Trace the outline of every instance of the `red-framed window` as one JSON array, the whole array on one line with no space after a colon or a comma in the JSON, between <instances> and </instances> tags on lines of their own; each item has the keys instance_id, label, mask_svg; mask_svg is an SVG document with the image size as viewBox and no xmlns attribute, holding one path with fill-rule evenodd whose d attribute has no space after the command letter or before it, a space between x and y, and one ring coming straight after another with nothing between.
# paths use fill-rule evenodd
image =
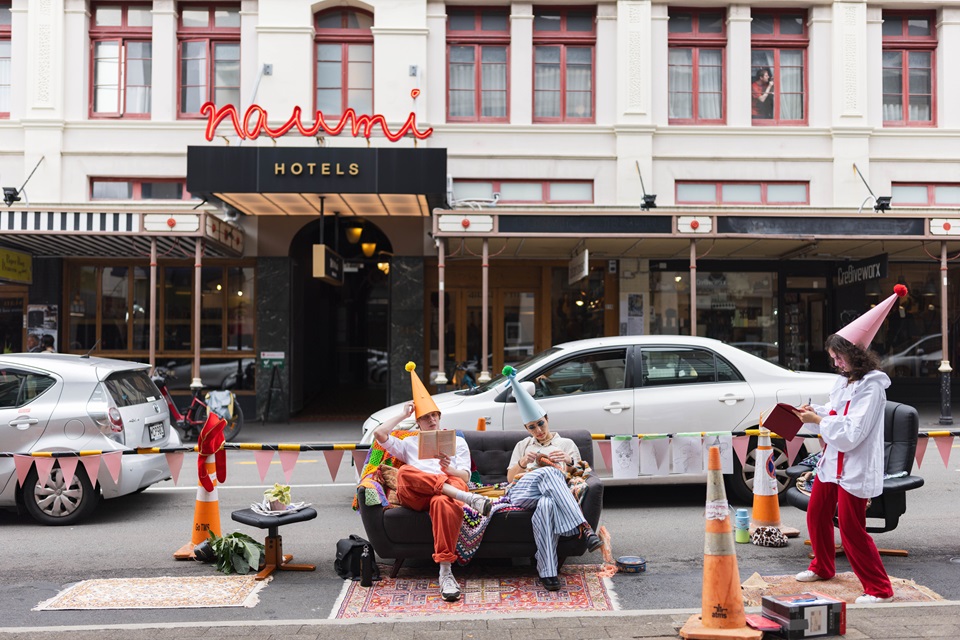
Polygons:
<instances>
[{"instance_id":1,"label":"red-framed window","mask_svg":"<svg viewBox=\"0 0 960 640\"><path fill-rule=\"evenodd\" d=\"M559 180L455 180L453 184L454 200L482 201L496 201L502 203L528 204L539 203L553 204L594 203L594 186L592 181Z\"/></svg>"},{"instance_id":2,"label":"red-framed window","mask_svg":"<svg viewBox=\"0 0 960 640\"><path fill-rule=\"evenodd\" d=\"M902 12L885 10L883 14L882 37L883 52L882 56L883 118L885 126L934 126L936 121L935 80L935 58L937 43L934 12Z\"/></svg>"},{"instance_id":3,"label":"red-framed window","mask_svg":"<svg viewBox=\"0 0 960 640\"><path fill-rule=\"evenodd\" d=\"M960 206L960 183L893 183L892 188L892 202L898 206L910 206L921 207L925 206L954 207Z\"/></svg>"},{"instance_id":4,"label":"red-framed window","mask_svg":"<svg viewBox=\"0 0 960 640\"><path fill-rule=\"evenodd\" d=\"M374 21L373 16L366 12L349 8L337 8L319 13L315 16L315 104L317 109L328 115L341 115L347 108L352 108L359 114L373 114L373 37L371 29Z\"/></svg>"},{"instance_id":5,"label":"red-framed window","mask_svg":"<svg viewBox=\"0 0 960 640\"><path fill-rule=\"evenodd\" d=\"M180 3L179 8L178 42L179 56L179 83L178 116L184 118L201 117L200 108L207 101L213 101L218 108L231 104L240 109L240 4L206 4Z\"/></svg>"},{"instance_id":6,"label":"red-framed window","mask_svg":"<svg viewBox=\"0 0 960 640\"><path fill-rule=\"evenodd\" d=\"M186 189L184 179L129 178L94 177L90 179L90 200L190 200L194 198Z\"/></svg>"},{"instance_id":7,"label":"red-framed window","mask_svg":"<svg viewBox=\"0 0 960 640\"><path fill-rule=\"evenodd\" d=\"M11 34L11 0L0 1L0 118L6 119L10 117L12 96L11 87L12 63Z\"/></svg>"},{"instance_id":8,"label":"red-framed window","mask_svg":"<svg viewBox=\"0 0 960 640\"><path fill-rule=\"evenodd\" d=\"M533 117L534 122L593 122L595 118L595 70L596 18L595 8L556 8L534 7L533 43L534 56Z\"/></svg>"},{"instance_id":9,"label":"red-framed window","mask_svg":"<svg viewBox=\"0 0 960 640\"><path fill-rule=\"evenodd\" d=\"M800 205L809 204L809 182L755 181L676 181L676 204L726 204L749 205Z\"/></svg>"},{"instance_id":10,"label":"red-framed window","mask_svg":"<svg viewBox=\"0 0 960 640\"><path fill-rule=\"evenodd\" d=\"M669 12L668 33L668 115L671 124L719 124L725 122L724 69L726 36L724 10L671 8Z\"/></svg>"},{"instance_id":11,"label":"red-framed window","mask_svg":"<svg viewBox=\"0 0 960 640\"><path fill-rule=\"evenodd\" d=\"M757 11L752 14L751 29L751 92L752 122L756 125L799 125L807 123L807 51L809 43L806 10Z\"/></svg>"},{"instance_id":12,"label":"red-framed window","mask_svg":"<svg viewBox=\"0 0 960 640\"><path fill-rule=\"evenodd\" d=\"M89 102L89 115L93 118L107 117L114 118L149 118L151 110L152 76L152 6L148 3L129 3L104 2L94 4L91 8L90 38L91 42L91 64Z\"/></svg>"},{"instance_id":13,"label":"red-framed window","mask_svg":"<svg viewBox=\"0 0 960 640\"><path fill-rule=\"evenodd\" d=\"M508 9L495 8L475 9L471 8L447 7L447 41L448 77L447 115L449 121L474 121L505 122L509 121L509 46L510 38Z\"/></svg>"}]
</instances>

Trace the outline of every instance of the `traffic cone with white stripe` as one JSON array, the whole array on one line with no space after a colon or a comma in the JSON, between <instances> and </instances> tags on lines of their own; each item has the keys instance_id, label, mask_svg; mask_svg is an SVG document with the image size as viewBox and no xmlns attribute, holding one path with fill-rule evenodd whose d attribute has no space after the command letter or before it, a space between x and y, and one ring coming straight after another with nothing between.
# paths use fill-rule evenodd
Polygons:
<instances>
[{"instance_id":1,"label":"traffic cone with white stripe","mask_svg":"<svg viewBox=\"0 0 960 640\"><path fill-rule=\"evenodd\" d=\"M751 534L759 527L771 527L778 528L785 536L794 537L799 535L799 529L782 526L779 505L779 496L775 462L770 435L770 431L764 428L761 423L757 447L755 451L755 464L753 490L754 497L750 527Z\"/></svg>"},{"instance_id":2,"label":"traffic cone with white stripe","mask_svg":"<svg viewBox=\"0 0 960 640\"><path fill-rule=\"evenodd\" d=\"M205 472L213 486L212 491L205 489L202 481L198 481L198 487L195 505L193 528L191 540L174 553L174 558L180 560L194 558L194 547L208 538L211 531L218 536L222 535L221 530L215 456L209 454L205 459Z\"/></svg>"},{"instance_id":3,"label":"traffic cone with white stripe","mask_svg":"<svg viewBox=\"0 0 960 640\"><path fill-rule=\"evenodd\" d=\"M760 640L764 632L747 627L741 588L729 505L725 494L719 448L715 446L709 448L707 487L702 606L702 613L691 616L680 630L680 636L684 638L710 640L718 640L730 638Z\"/></svg>"}]
</instances>

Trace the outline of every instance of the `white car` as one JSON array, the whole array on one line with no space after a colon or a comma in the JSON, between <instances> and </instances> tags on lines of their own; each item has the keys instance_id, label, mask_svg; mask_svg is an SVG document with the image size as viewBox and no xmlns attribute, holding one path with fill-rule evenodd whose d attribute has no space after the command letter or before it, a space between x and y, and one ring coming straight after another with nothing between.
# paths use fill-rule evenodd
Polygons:
<instances>
[{"instance_id":1,"label":"white car","mask_svg":"<svg viewBox=\"0 0 960 640\"><path fill-rule=\"evenodd\" d=\"M105 358L49 353L23 353L0 355L0 451L12 453L99 451L106 452L155 447L178 447L182 443L171 425L168 408L158 389L148 375L149 365ZM23 509L39 523L51 525L73 525L90 514L102 498L111 498L134 493L171 477L165 457L157 454L122 455L119 481L115 482L101 462L98 480L89 477L83 464L77 465L69 487L57 463L46 478L39 477L36 465L32 465L21 487L18 481L14 459L0 456L0 507Z\"/></svg>"},{"instance_id":2,"label":"white car","mask_svg":"<svg viewBox=\"0 0 960 640\"><path fill-rule=\"evenodd\" d=\"M883 358L882 367L890 376L907 377L925 377L937 374L942 359L942 339L941 334L933 334L924 337L897 353L889 355Z\"/></svg>"},{"instance_id":3,"label":"white car","mask_svg":"<svg viewBox=\"0 0 960 640\"><path fill-rule=\"evenodd\" d=\"M836 378L835 374L792 371L714 339L684 336L622 336L582 340L554 346L516 365L518 380L526 383L550 418L551 430L587 429L596 434L625 435L689 432L740 431L758 426L761 412L769 412L778 401L796 406L806 402L825 403ZM437 394L434 398L443 415L442 423L446 428L475 429L480 417L485 420L487 430L523 430L523 425L507 379L501 375L475 389ZM756 438L752 438L745 464L741 465L734 454L734 472L728 483L733 496L748 503L752 498L753 464ZM373 414L364 422L362 443L370 443L372 430L401 411L402 402ZM772 439L780 489L785 490L787 458L782 440ZM644 482L648 475L635 479L604 478L607 484ZM705 474L677 474L674 479L701 477ZM598 465L604 460L595 446L594 460ZM602 476L611 476L611 469L598 469ZM399 426L403 429L413 424L412 418Z\"/></svg>"}]
</instances>

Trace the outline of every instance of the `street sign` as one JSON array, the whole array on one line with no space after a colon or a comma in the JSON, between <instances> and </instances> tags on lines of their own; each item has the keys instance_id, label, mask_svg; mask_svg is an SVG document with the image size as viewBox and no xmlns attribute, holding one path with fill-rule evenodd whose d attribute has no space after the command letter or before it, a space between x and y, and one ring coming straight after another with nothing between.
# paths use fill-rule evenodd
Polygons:
<instances>
[{"instance_id":1,"label":"street sign","mask_svg":"<svg viewBox=\"0 0 960 640\"><path fill-rule=\"evenodd\" d=\"M582 252L574 256L568 263L568 284L572 285L577 282L588 276L589 272L589 254L588 249L584 248Z\"/></svg>"},{"instance_id":2,"label":"street sign","mask_svg":"<svg viewBox=\"0 0 960 640\"><path fill-rule=\"evenodd\" d=\"M313 276L330 284L339 286L343 284L343 259L335 252L325 245L313 245Z\"/></svg>"},{"instance_id":3,"label":"street sign","mask_svg":"<svg viewBox=\"0 0 960 640\"><path fill-rule=\"evenodd\" d=\"M260 356L261 366L265 368L273 368L275 367L280 369L284 368L285 362L285 352L281 351L261 351Z\"/></svg>"}]
</instances>

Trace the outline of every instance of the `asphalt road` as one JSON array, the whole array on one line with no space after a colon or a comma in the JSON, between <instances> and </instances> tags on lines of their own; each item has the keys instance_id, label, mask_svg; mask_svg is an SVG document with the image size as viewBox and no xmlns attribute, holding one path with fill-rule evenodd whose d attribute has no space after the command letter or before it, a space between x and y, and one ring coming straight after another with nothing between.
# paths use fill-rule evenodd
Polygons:
<instances>
[{"instance_id":1,"label":"asphalt road","mask_svg":"<svg viewBox=\"0 0 960 640\"><path fill-rule=\"evenodd\" d=\"M283 527L284 549L297 562L316 563L316 572L281 572L262 592L259 606L249 609L179 609L171 610L32 612L32 608L74 582L92 578L213 575L214 567L191 561L174 561L171 554L190 538L195 494L195 456L186 456L179 487L168 481L137 495L102 502L91 519L79 526L60 528L38 526L26 517L0 511L0 616L5 627L138 623L316 619L328 617L344 585L332 569L336 541L354 532L363 535L362 523L349 506L355 489L348 455L344 456L335 484L331 482L322 453L301 453L291 478L294 500L310 502L322 514L315 520ZM648 560L646 574L618 574L613 580L621 609L629 610L700 608L705 490L701 484L666 488L660 486L607 487L602 522L612 534L614 555L642 555ZM908 494L908 511L895 531L875 536L880 547L909 549L909 558L884 558L889 575L913 579L951 600L960 600L960 500L960 445L954 444L948 469L935 446L931 445L917 474L925 478L926 486ZM239 529L261 540L265 532L231 521L230 512L259 500L265 487L285 480L276 456L262 483L251 452L230 452L227 483L219 488L223 533ZM781 550L737 544L739 568L742 580L756 571L763 575L793 573L806 567L808 549L800 538ZM247 442L355 442L349 434L359 433L358 425L249 425L240 437ZM805 531L804 514L788 506L781 507L782 522ZM597 552L571 561L597 564L601 559ZM838 570L849 568L841 557Z\"/></svg>"}]
</instances>

